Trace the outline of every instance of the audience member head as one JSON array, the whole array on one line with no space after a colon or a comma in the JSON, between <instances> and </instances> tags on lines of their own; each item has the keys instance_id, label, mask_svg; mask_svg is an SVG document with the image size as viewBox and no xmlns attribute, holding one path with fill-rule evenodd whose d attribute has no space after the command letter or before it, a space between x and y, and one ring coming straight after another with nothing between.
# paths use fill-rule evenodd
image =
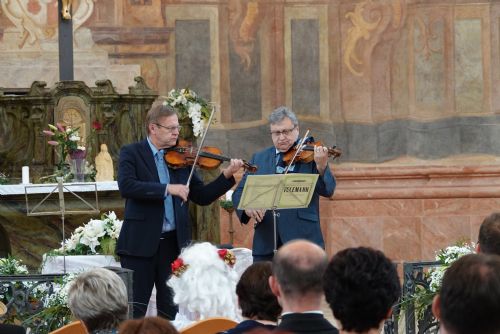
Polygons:
<instances>
[{"instance_id":1,"label":"audience member head","mask_svg":"<svg viewBox=\"0 0 500 334\"><path fill-rule=\"evenodd\" d=\"M128 303L127 290L125 284L117 274L110 270L102 268L94 268L78 275L71 283L68 290L68 305L74 316L83 322L89 332L99 330L116 329L121 322L127 318L128 310Z\"/></svg>"},{"instance_id":2,"label":"audience member head","mask_svg":"<svg viewBox=\"0 0 500 334\"><path fill-rule=\"evenodd\" d=\"M344 331L355 332L366 332L372 329L379 329L383 321L390 315L393 305L399 298L401 291L400 283L395 265L380 251L369 248L360 247L346 249L339 252L332 258L326 270L324 278L324 285L325 297L334 315L340 322Z\"/></svg>"},{"instance_id":3,"label":"audience member head","mask_svg":"<svg viewBox=\"0 0 500 334\"><path fill-rule=\"evenodd\" d=\"M139 319L133 319L124 321L120 326L118 332L121 334L178 334L178 332L172 324L168 320L158 317L146 317Z\"/></svg>"},{"instance_id":4,"label":"audience member head","mask_svg":"<svg viewBox=\"0 0 500 334\"><path fill-rule=\"evenodd\" d=\"M280 248L274 257L272 268L273 274L269 280L270 285L273 292L277 297L282 307L284 312L303 312L308 310L319 309L323 292L323 276L327 263L327 255L323 249L310 241L298 239L288 242Z\"/></svg>"},{"instance_id":5,"label":"audience member head","mask_svg":"<svg viewBox=\"0 0 500 334\"><path fill-rule=\"evenodd\" d=\"M257 320L262 320L277 321L282 309L278 302L276 297L272 292L269 285L269 278L272 273L272 264L268 261L254 263L245 270L236 286L236 293L238 297L238 302L243 316L250 319Z\"/></svg>"},{"instance_id":6,"label":"audience member head","mask_svg":"<svg viewBox=\"0 0 500 334\"><path fill-rule=\"evenodd\" d=\"M205 318L218 316L227 317L235 320L239 320L236 294L235 292L238 276L233 267L235 259L231 251L223 249L219 250L213 245L207 242L193 244L183 249L178 259L172 263L172 275L167 284L173 289L174 295L174 301L181 308L185 308L191 313L195 315L195 319L190 320L200 320Z\"/></svg>"},{"instance_id":7,"label":"audience member head","mask_svg":"<svg viewBox=\"0 0 500 334\"><path fill-rule=\"evenodd\" d=\"M478 252L490 254L495 254L500 255L500 212L497 212L490 215L484 219L480 227L479 233L478 244L477 248Z\"/></svg>"},{"instance_id":8,"label":"audience member head","mask_svg":"<svg viewBox=\"0 0 500 334\"><path fill-rule=\"evenodd\" d=\"M484 254L469 254L458 259L445 271L439 295L435 297L432 310L434 314L440 321L441 333L464 334L472 334L476 333L487 334L500 334L500 256Z\"/></svg>"}]
</instances>

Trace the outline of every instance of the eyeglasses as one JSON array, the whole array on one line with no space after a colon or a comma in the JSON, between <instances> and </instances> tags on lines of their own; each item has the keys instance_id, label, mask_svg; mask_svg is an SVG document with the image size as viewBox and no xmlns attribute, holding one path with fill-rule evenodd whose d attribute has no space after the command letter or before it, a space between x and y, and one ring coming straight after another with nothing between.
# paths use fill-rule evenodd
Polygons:
<instances>
[{"instance_id":1,"label":"eyeglasses","mask_svg":"<svg viewBox=\"0 0 500 334\"><path fill-rule=\"evenodd\" d=\"M159 127L166 129L167 131L172 132L176 130L179 131L182 129L182 126L171 126L167 127L157 123L154 124L157 125Z\"/></svg>"},{"instance_id":2,"label":"eyeglasses","mask_svg":"<svg viewBox=\"0 0 500 334\"><path fill-rule=\"evenodd\" d=\"M290 129L286 129L279 131L270 131L270 134L275 137L279 137L281 135L287 136L291 134L296 128L296 126L294 126L294 127Z\"/></svg>"}]
</instances>

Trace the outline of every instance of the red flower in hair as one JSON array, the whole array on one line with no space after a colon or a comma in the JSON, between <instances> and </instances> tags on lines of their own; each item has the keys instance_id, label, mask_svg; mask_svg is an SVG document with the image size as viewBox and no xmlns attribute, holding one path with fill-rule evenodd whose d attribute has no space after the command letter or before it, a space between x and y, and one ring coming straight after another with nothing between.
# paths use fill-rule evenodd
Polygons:
<instances>
[{"instance_id":1,"label":"red flower in hair","mask_svg":"<svg viewBox=\"0 0 500 334\"><path fill-rule=\"evenodd\" d=\"M177 258L173 263L172 261L171 268L172 274L178 277L187 269L188 265L184 264L182 258Z\"/></svg>"},{"instance_id":2,"label":"red flower in hair","mask_svg":"<svg viewBox=\"0 0 500 334\"><path fill-rule=\"evenodd\" d=\"M218 249L218 253L220 258L228 265L231 267L233 267L236 261L236 258L232 252L233 251L231 251L227 249Z\"/></svg>"}]
</instances>

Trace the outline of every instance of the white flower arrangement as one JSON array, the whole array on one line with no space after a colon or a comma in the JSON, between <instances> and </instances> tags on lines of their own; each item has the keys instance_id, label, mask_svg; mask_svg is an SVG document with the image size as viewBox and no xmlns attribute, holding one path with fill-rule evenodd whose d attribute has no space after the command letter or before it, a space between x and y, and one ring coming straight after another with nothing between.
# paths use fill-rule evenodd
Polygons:
<instances>
[{"instance_id":1,"label":"white flower arrangement","mask_svg":"<svg viewBox=\"0 0 500 334\"><path fill-rule=\"evenodd\" d=\"M429 289L433 292L439 292L442 282L443 277L446 270L449 266L459 258L465 255L475 253L475 243L466 244L468 243L459 243L456 245L447 247L438 251L436 254L436 260L440 262L442 265L438 267L431 268L429 271L429 276L430 280Z\"/></svg>"},{"instance_id":2,"label":"white flower arrangement","mask_svg":"<svg viewBox=\"0 0 500 334\"><path fill-rule=\"evenodd\" d=\"M68 291L71 283L80 273L68 273L63 277L61 282L53 284L53 294L47 295L43 299L43 303L44 307L55 307L59 306L68 307L67 303L68 297Z\"/></svg>"},{"instance_id":3,"label":"white flower arrangement","mask_svg":"<svg viewBox=\"0 0 500 334\"><path fill-rule=\"evenodd\" d=\"M60 255L65 252L68 255L94 255L98 254L113 255L115 246L123 223L123 221L118 219L114 211L103 214L100 219L92 219L86 224L75 229L69 239L65 240L60 248L54 251L52 255Z\"/></svg>"},{"instance_id":4,"label":"white flower arrangement","mask_svg":"<svg viewBox=\"0 0 500 334\"><path fill-rule=\"evenodd\" d=\"M182 89L174 89L170 91L165 99L164 105L169 105L177 109L178 115L180 119L187 117L190 117L193 127L193 133L195 137L199 137L202 133L206 122L210 119L211 109L208 103L197 95L195 92L187 88Z\"/></svg>"},{"instance_id":5,"label":"white flower arrangement","mask_svg":"<svg viewBox=\"0 0 500 334\"><path fill-rule=\"evenodd\" d=\"M474 253L477 246L473 243L458 242L456 245L449 246L436 252L436 256L435 258L440 264L439 266L433 267L425 274L428 280L429 284L427 289L418 285L415 291L412 295L404 297L402 304L403 308L407 307L411 302L414 306L418 319L422 319L426 310L430 307L434 298L439 292L441 288L443 278L446 271L456 260L465 255Z\"/></svg>"},{"instance_id":6,"label":"white flower arrangement","mask_svg":"<svg viewBox=\"0 0 500 334\"><path fill-rule=\"evenodd\" d=\"M48 334L73 320L68 305L68 291L72 281L78 276L79 272L68 274L50 284L39 284L34 281L14 281L0 285L0 301L6 305L12 304L13 299L19 299L15 295L19 292L13 292L13 288L24 291L28 293L28 302L37 308L41 303L42 309L38 312L18 312L15 308L11 308L2 320L7 323L16 323L30 329L32 333L43 334ZM29 271L22 261L9 256L8 258L0 258L0 275L28 275Z\"/></svg>"},{"instance_id":7,"label":"white flower arrangement","mask_svg":"<svg viewBox=\"0 0 500 334\"><path fill-rule=\"evenodd\" d=\"M69 273L60 279L53 282L50 286L44 285L38 285L33 291L36 295L38 301L42 303L43 307L41 311L34 314L30 314L28 318L22 320L23 326L33 329L36 329L36 334L48 334L57 329L67 324L73 320L68 304L68 292L73 280L79 275L79 271L78 273Z\"/></svg>"},{"instance_id":8,"label":"white flower arrangement","mask_svg":"<svg viewBox=\"0 0 500 334\"><path fill-rule=\"evenodd\" d=\"M9 256L10 257L4 258L0 258L0 275L25 275L29 273L27 266L22 263L22 261Z\"/></svg>"}]
</instances>

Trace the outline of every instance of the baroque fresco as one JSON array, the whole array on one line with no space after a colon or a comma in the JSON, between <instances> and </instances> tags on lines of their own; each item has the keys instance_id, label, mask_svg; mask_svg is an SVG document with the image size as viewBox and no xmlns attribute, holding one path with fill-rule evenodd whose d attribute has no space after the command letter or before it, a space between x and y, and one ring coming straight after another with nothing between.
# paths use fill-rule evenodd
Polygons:
<instances>
[{"instance_id":1,"label":"baroque fresco","mask_svg":"<svg viewBox=\"0 0 500 334\"><path fill-rule=\"evenodd\" d=\"M126 93L135 76L141 75L149 87L162 95L174 88L189 87L217 105L216 123L208 137L231 155L238 154L248 159L252 152L270 144L266 131L267 116L276 106L287 105L296 111L305 127L313 129L314 136L343 149L342 162L379 163L406 156L422 159L434 159L466 154L496 155L500 152L498 118L500 107L499 88L499 1L462 1L458 4L447 1L375 0L271 1L247 0L208 1L178 0L77 0L71 2L74 39L75 79L83 81L90 87L98 80L110 80L118 93ZM34 81L45 81L50 88L58 81L57 46L57 0L12 0L1 2L0 25L0 87L27 88ZM0 109L0 117L7 118L5 110Z\"/></svg>"}]
</instances>

